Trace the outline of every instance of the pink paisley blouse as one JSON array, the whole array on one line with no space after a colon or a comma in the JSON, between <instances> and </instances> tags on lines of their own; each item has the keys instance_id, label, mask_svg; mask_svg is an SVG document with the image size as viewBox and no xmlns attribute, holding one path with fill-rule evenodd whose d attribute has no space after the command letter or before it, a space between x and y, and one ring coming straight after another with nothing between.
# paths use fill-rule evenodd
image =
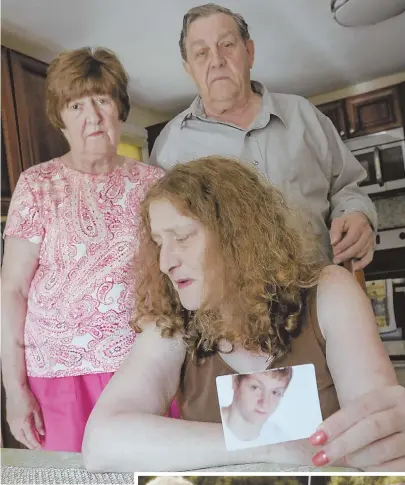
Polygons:
<instances>
[{"instance_id":1,"label":"pink paisley blouse","mask_svg":"<svg viewBox=\"0 0 405 485\"><path fill-rule=\"evenodd\" d=\"M138 242L139 206L149 186L164 174L161 169L128 159L115 171L99 175L86 174L67 168L59 158L29 168L20 176L11 202L4 236L16 236L40 245L39 264L29 290L25 330L27 375L35 377L62 377L116 371L128 353L136 335L129 325L132 304L131 291L133 280L131 264Z\"/></svg>"}]
</instances>

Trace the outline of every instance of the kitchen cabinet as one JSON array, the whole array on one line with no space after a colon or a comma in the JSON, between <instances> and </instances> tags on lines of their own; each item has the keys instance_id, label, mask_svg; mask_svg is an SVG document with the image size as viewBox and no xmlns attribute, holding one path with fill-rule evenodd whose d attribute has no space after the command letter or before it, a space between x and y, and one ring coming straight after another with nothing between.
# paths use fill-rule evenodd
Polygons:
<instances>
[{"instance_id":1,"label":"kitchen cabinet","mask_svg":"<svg viewBox=\"0 0 405 485\"><path fill-rule=\"evenodd\" d=\"M47 117L45 110L45 88L47 64L24 55L2 46L1 54L2 58L2 187L1 199L2 203L2 214L6 215L11 196L21 172L29 167L61 155L69 150L67 142L61 132L52 126ZM7 177L3 182L3 176Z\"/></svg>"},{"instance_id":2,"label":"kitchen cabinet","mask_svg":"<svg viewBox=\"0 0 405 485\"><path fill-rule=\"evenodd\" d=\"M11 198L11 185L10 178L8 170L7 161L7 157L5 148L3 128L2 126L1 133L1 200L2 204L1 211L2 213L7 211L7 206ZM4 207L2 206L4 202Z\"/></svg>"},{"instance_id":3,"label":"kitchen cabinet","mask_svg":"<svg viewBox=\"0 0 405 485\"><path fill-rule=\"evenodd\" d=\"M149 154L151 154L153 147L154 144L157 138L164 127L168 122L167 120L166 122L162 122L157 124L146 127L146 129L148 133L148 146Z\"/></svg>"},{"instance_id":4,"label":"kitchen cabinet","mask_svg":"<svg viewBox=\"0 0 405 485\"><path fill-rule=\"evenodd\" d=\"M388 130L402 126L404 121L405 112L405 82L401 85L397 85L327 103L317 106L320 111L330 118L342 138L353 138L365 135Z\"/></svg>"},{"instance_id":5,"label":"kitchen cabinet","mask_svg":"<svg viewBox=\"0 0 405 485\"><path fill-rule=\"evenodd\" d=\"M1 76L1 96L2 100L1 107L1 212L4 216L7 212L12 193L22 169L16 115L14 106L12 80L11 72L9 63L8 50L2 46L1 49L1 65L2 69Z\"/></svg>"},{"instance_id":6,"label":"kitchen cabinet","mask_svg":"<svg viewBox=\"0 0 405 485\"><path fill-rule=\"evenodd\" d=\"M348 138L347 117L345 107L345 101L343 100L336 101L317 106L318 109L324 114L331 119L331 120L342 139Z\"/></svg>"},{"instance_id":7,"label":"kitchen cabinet","mask_svg":"<svg viewBox=\"0 0 405 485\"><path fill-rule=\"evenodd\" d=\"M349 136L353 137L393 129L402 125L402 119L400 107L399 90L399 86L393 86L357 96L350 97L346 99L346 108L349 126Z\"/></svg>"}]
</instances>

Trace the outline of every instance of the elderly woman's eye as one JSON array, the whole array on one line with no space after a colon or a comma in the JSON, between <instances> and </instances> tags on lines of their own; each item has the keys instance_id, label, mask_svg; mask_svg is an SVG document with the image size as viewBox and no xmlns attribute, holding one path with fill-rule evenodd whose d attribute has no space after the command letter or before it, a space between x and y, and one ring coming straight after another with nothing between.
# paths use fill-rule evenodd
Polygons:
<instances>
[{"instance_id":1,"label":"elderly woman's eye","mask_svg":"<svg viewBox=\"0 0 405 485\"><path fill-rule=\"evenodd\" d=\"M72 110L78 110L79 106L79 104L77 103L72 104L70 107Z\"/></svg>"}]
</instances>

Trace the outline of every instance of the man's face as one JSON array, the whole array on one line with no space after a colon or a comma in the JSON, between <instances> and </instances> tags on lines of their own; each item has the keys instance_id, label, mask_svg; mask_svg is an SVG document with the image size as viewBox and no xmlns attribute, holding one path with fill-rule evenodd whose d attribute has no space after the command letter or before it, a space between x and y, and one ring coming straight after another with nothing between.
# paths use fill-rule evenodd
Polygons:
<instances>
[{"instance_id":1,"label":"man's face","mask_svg":"<svg viewBox=\"0 0 405 485\"><path fill-rule=\"evenodd\" d=\"M220 13L206 17L200 18L191 23L189 29L185 44L187 55L187 60L184 64L186 71L192 78L196 84L203 101L221 102L233 99L250 85L250 70L253 64L254 54L254 46L252 40L244 41L241 37L236 23L230 15Z\"/></svg>"},{"instance_id":2,"label":"man's face","mask_svg":"<svg viewBox=\"0 0 405 485\"><path fill-rule=\"evenodd\" d=\"M266 373L259 373L250 375L243 378L238 384L234 377L234 399L233 403L245 421L252 424L259 424L263 425L268 418L274 413L287 387L285 379L278 379L273 376L271 372Z\"/></svg>"}]
</instances>

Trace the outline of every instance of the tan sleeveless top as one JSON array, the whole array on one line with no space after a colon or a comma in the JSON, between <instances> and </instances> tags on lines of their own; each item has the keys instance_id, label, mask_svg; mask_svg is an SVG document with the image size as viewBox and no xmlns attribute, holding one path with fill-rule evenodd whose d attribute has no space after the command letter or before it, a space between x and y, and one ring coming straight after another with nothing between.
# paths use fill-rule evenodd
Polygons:
<instances>
[{"instance_id":1,"label":"tan sleeveless top","mask_svg":"<svg viewBox=\"0 0 405 485\"><path fill-rule=\"evenodd\" d=\"M312 363L314 364L322 414L324 420L339 409L339 404L334 384L326 363L326 343L323 337L318 323L316 307L316 288L309 291L307 304L303 311L300 335L291 340L291 350L285 355L272 361L267 369ZM196 365L187 353L182 369L178 398L181 411L181 417L186 420L204 422L220 423L221 419L216 386L216 377L237 373L223 361L219 354L205 358L203 363Z\"/></svg>"}]
</instances>

